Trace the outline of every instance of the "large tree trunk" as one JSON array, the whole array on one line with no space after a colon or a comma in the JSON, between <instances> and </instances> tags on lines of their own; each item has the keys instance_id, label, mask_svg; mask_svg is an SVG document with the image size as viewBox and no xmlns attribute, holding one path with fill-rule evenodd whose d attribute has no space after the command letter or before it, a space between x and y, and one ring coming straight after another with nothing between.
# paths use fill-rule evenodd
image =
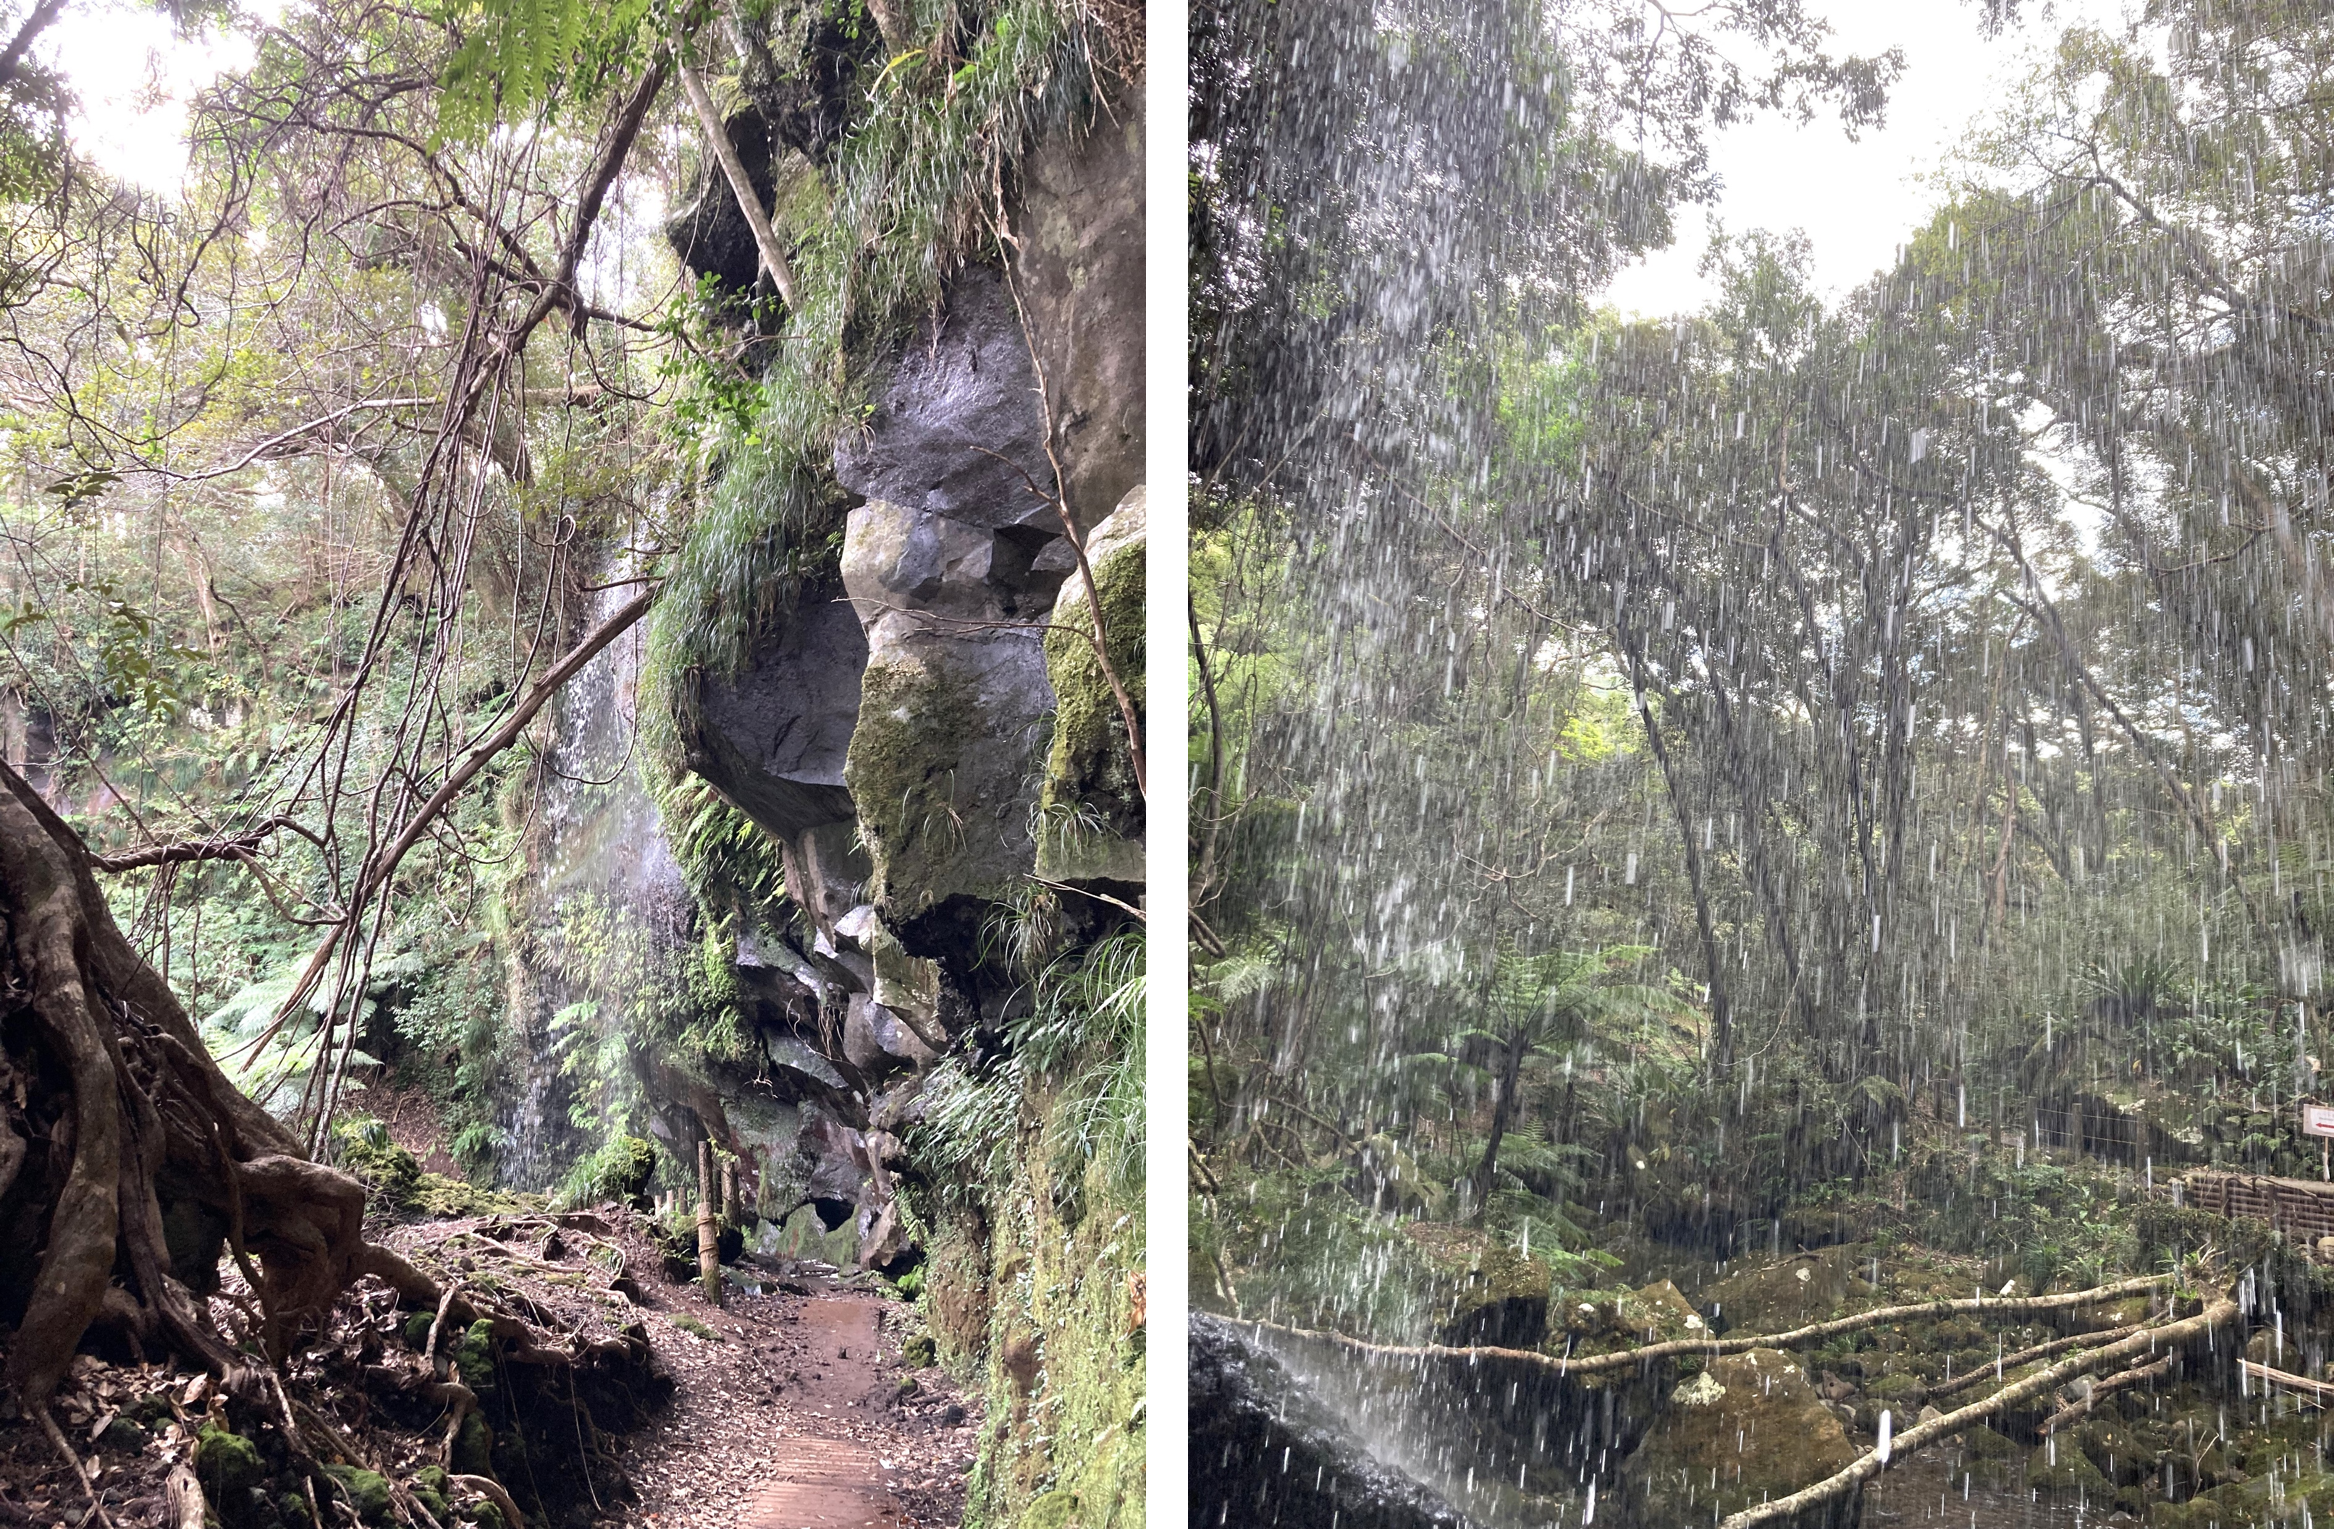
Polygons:
<instances>
[{"instance_id":1,"label":"large tree trunk","mask_svg":"<svg viewBox=\"0 0 2334 1529\"><path fill-rule=\"evenodd\" d=\"M201 1299L216 1287L219 1261L228 1246L254 1281L276 1356L327 1310L365 1263L363 1186L347 1175L305 1159L294 1136L235 1088L211 1058L167 984L122 936L95 882L85 845L16 773L0 762L0 1321L16 1325L4 1378L29 1408L43 1407L93 1323L111 1323L142 1350L170 1350L221 1376L246 1363L212 1325Z\"/></svg>"}]
</instances>

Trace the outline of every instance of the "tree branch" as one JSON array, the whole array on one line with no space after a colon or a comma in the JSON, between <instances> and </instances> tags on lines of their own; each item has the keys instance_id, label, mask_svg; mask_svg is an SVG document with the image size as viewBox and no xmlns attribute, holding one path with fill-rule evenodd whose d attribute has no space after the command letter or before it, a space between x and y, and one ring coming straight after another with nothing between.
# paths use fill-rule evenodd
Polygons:
<instances>
[{"instance_id":1,"label":"tree branch","mask_svg":"<svg viewBox=\"0 0 2334 1529\"><path fill-rule=\"evenodd\" d=\"M2236 1302L2223 1297L2192 1318L2147 1329L2108 1347L2062 1361L1973 1404L1918 1425L1894 1437L1888 1458L1870 1450L1836 1474L1798 1492L1747 1509L1724 1519L1718 1529L1755 1529L1761 1525L1791 1522L1806 1510L1847 1495L1895 1460L1908 1457L1938 1439L1957 1434L2021 1401L2045 1394L2065 1380L2159 1348L2187 1343L2237 1316Z\"/></svg>"},{"instance_id":2,"label":"tree branch","mask_svg":"<svg viewBox=\"0 0 2334 1529\"><path fill-rule=\"evenodd\" d=\"M761 262L790 310L797 306L793 273L744 166L710 96L694 69L679 54L681 44L676 38L675 51L677 71L685 93L707 137L710 148L732 190L736 203L751 228Z\"/></svg>"},{"instance_id":3,"label":"tree branch","mask_svg":"<svg viewBox=\"0 0 2334 1529\"><path fill-rule=\"evenodd\" d=\"M1672 1340L1604 1354L1577 1357L1490 1346L1377 1345L1342 1334L1259 1323L1261 1330L1335 1342L1342 1346L1381 1357L1474 1361L1486 1357L1519 1362L1569 1375L1583 1375L1628 1368L1655 1359L1684 1355L1716 1356L1762 1348L1789 1348L1893 1321L1930 1320L1956 1314L2011 1316L2078 1308L2153 1290L2169 1282L2170 1275L2153 1275L2060 1295L2014 1298L1980 1297L1884 1307L1775 1334L1738 1337Z\"/></svg>"}]
</instances>

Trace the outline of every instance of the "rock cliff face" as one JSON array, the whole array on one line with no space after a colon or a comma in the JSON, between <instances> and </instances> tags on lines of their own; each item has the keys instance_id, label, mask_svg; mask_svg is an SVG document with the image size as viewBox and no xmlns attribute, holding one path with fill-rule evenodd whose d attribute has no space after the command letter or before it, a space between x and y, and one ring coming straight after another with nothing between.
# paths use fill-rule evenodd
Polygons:
<instances>
[{"instance_id":1,"label":"rock cliff face","mask_svg":"<svg viewBox=\"0 0 2334 1529\"><path fill-rule=\"evenodd\" d=\"M1046 628L1089 625L1089 605L1068 526L1076 526L1098 584L1114 667L1140 684L1142 613L1142 255L1140 121L1123 109L1032 150L1006 212L1020 247L1009 264L970 264L947 281L936 309L873 368L866 419L837 442L832 470L852 500L836 568L756 638L742 671L706 682L687 765L781 845L787 890L804 917L800 941L739 955L761 1048L782 1103L749 1123L732 1099L675 1096L674 1130L693 1135L685 1115L747 1158L762 1213L777 1218L809 1202L831 1226L853 1217L863 1265L888 1268L912 1255L890 1195L927 1070L942 1057L997 1032L1027 989L990 949L983 929L1039 875L1131 903L1140 895L1143 816L1120 710L1085 639ZM782 186L789 155L816 156L815 100L762 100L748 71L749 108L729 123L751 169ZM667 228L683 259L728 283L750 279L753 263L711 187ZM1076 923L1110 906L1069 890L1064 917Z\"/></svg>"}]
</instances>

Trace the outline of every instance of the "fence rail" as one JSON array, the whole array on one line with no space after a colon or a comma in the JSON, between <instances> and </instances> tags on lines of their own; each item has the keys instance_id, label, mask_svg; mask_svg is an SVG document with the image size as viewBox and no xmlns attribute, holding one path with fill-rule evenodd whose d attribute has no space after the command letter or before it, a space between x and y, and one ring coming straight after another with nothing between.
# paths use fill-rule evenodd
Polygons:
<instances>
[{"instance_id":1,"label":"fence rail","mask_svg":"<svg viewBox=\"0 0 2334 1529\"><path fill-rule=\"evenodd\" d=\"M2225 1216L2247 1216L2264 1220L2314 1256L2321 1256L2318 1240L2334 1236L2334 1183L2259 1175L2195 1171L2167 1183L2177 1202Z\"/></svg>"}]
</instances>

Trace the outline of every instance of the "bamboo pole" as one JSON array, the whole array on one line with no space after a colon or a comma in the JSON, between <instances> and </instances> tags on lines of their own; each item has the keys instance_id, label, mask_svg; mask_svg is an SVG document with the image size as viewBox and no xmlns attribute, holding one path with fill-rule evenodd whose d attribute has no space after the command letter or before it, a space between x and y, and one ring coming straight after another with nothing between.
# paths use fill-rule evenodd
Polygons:
<instances>
[{"instance_id":1,"label":"bamboo pole","mask_svg":"<svg viewBox=\"0 0 2334 1529\"><path fill-rule=\"evenodd\" d=\"M706 1299L717 1307L722 1303L721 1280L718 1251L718 1227L715 1208L717 1188L713 1150L710 1139L700 1140L698 1151L699 1197L697 1215L697 1227L702 1289Z\"/></svg>"}]
</instances>

